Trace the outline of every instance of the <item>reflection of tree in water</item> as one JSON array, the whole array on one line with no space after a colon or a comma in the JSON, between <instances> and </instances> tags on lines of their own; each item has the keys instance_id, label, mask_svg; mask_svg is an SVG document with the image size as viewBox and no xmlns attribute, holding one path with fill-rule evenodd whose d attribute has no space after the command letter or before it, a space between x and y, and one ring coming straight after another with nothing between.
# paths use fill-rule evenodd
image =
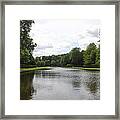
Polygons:
<instances>
[{"instance_id":1,"label":"reflection of tree in water","mask_svg":"<svg viewBox=\"0 0 120 120\"><path fill-rule=\"evenodd\" d=\"M32 80L33 82L34 72L26 72L24 73L20 73L20 99L23 100L27 100L31 99L33 94L35 91L33 87Z\"/></svg>"},{"instance_id":2,"label":"reflection of tree in water","mask_svg":"<svg viewBox=\"0 0 120 120\"><path fill-rule=\"evenodd\" d=\"M99 88L99 83L96 79L96 77L91 77L86 83L87 88L88 88L91 93L95 94Z\"/></svg>"},{"instance_id":3,"label":"reflection of tree in water","mask_svg":"<svg viewBox=\"0 0 120 120\"><path fill-rule=\"evenodd\" d=\"M75 79L72 81L72 85L74 89L77 89L81 87L81 81L79 80Z\"/></svg>"}]
</instances>

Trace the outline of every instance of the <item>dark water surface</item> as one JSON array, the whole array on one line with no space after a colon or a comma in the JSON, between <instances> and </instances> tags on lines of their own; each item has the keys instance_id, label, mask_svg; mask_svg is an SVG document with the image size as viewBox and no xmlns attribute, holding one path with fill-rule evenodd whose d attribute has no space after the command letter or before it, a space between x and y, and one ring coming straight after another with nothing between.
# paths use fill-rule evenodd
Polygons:
<instances>
[{"instance_id":1,"label":"dark water surface","mask_svg":"<svg viewBox=\"0 0 120 120\"><path fill-rule=\"evenodd\" d=\"M77 69L69 68L54 67L50 70L37 70L33 72L27 72L21 73L20 78L20 99L23 100L27 100L31 99L36 100L99 100L100 98L100 72L98 71L89 71Z\"/></svg>"}]
</instances>

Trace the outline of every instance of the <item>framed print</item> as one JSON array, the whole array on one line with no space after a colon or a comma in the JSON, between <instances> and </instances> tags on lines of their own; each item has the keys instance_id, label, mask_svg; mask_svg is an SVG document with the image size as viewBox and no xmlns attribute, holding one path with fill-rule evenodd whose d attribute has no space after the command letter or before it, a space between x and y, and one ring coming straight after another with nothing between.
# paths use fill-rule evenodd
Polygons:
<instances>
[{"instance_id":1,"label":"framed print","mask_svg":"<svg viewBox=\"0 0 120 120\"><path fill-rule=\"evenodd\" d=\"M1 65L1 118L6 119L59 119L99 119L119 119L119 91L118 93L119 85L119 60L118 62L119 54L119 1L44 1L4 1L3 3L2 1L1 26Z\"/></svg>"}]
</instances>

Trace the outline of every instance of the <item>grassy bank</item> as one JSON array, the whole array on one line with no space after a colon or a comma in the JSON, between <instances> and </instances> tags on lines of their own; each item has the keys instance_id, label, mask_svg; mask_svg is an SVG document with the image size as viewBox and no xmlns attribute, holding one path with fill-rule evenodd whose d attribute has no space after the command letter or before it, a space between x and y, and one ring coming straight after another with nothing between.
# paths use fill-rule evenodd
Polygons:
<instances>
[{"instance_id":1,"label":"grassy bank","mask_svg":"<svg viewBox=\"0 0 120 120\"><path fill-rule=\"evenodd\" d=\"M20 68L20 72L30 71L39 70L48 70L52 68L49 67L36 67L32 68Z\"/></svg>"},{"instance_id":2,"label":"grassy bank","mask_svg":"<svg viewBox=\"0 0 120 120\"><path fill-rule=\"evenodd\" d=\"M81 70L85 70L94 71L100 71L100 68L80 68Z\"/></svg>"},{"instance_id":3,"label":"grassy bank","mask_svg":"<svg viewBox=\"0 0 120 120\"><path fill-rule=\"evenodd\" d=\"M64 67L64 68L68 68L79 69L83 70L96 71L100 71L100 68L89 68L85 67L87 68L83 67L66 67L68 66Z\"/></svg>"}]
</instances>

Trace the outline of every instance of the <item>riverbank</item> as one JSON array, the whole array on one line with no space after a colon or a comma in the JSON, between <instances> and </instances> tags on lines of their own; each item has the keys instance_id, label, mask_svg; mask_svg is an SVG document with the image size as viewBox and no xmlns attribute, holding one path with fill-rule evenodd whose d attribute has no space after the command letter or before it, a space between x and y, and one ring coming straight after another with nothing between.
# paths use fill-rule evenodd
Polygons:
<instances>
[{"instance_id":1,"label":"riverbank","mask_svg":"<svg viewBox=\"0 0 120 120\"><path fill-rule=\"evenodd\" d=\"M38 70L50 70L52 68L50 67L36 67L32 68L20 68L20 72L24 72ZM84 70L93 71L100 71L100 68L91 68L77 67L64 67L67 68L71 68Z\"/></svg>"},{"instance_id":2,"label":"riverbank","mask_svg":"<svg viewBox=\"0 0 120 120\"><path fill-rule=\"evenodd\" d=\"M82 70L95 71L100 71L100 68L79 68Z\"/></svg>"},{"instance_id":3,"label":"riverbank","mask_svg":"<svg viewBox=\"0 0 120 120\"><path fill-rule=\"evenodd\" d=\"M94 71L100 71L100 68L89 68L85 67L87 68L83 67L63 67L66 68L70 68L83 70Z\"/></svg>"},{"instance_id":4,"label":"riverbank","mask_svg":"<svg viewBox=\"0 0 120 120\"><path fill-rule=\"evenodd\" d=\"M50 67L36 67L32 68L20 68L20 72L24 72L37 70L48 70L52 68Z\"/></svg>"}]
</instances>

